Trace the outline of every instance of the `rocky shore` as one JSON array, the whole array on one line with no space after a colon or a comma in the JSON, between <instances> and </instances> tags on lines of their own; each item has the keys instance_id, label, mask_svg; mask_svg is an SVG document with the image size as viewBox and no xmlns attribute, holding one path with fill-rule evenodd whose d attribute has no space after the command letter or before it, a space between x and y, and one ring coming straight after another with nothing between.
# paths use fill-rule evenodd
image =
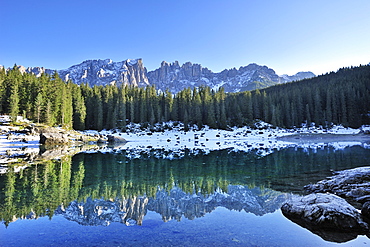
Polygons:
<instances>
[{"instance_id":1,"label":"rocky shore","mask_svg":"<svg viewBox=\"0 0 370 247\"><path fill-rule=\"evenodd\" d=\"M14 164L17 166L16 170L24 168L29 164L36 162L53 159L57 159L65 156L93 150L98 150L107 146L121 144L127 142L123 138L106 135L96 135L86 134L72 130L65 130L61 128L57 128L32 124L23 124L18 126L0 125L0 173L4 173L9 165Z\"/></svg>"},{"instance_id":2,"label":"rocky shore","mask_svg":"<svg viewBox=\"0 0 370 247\"><path fill-rule=\"evenodd\" d=\"M141 151L148 152L152 149L160 149L172 152L186 149L207 151L212 150L230 149L248 152L257 150L260 156L268 155L275 150L288 147L300 147L313 149L322 147L326 145L341 149L349 146L360 145L366 148L370 147L370 126L363 126L359 129L346 128L342 126L335 126L330 129L324 129L320 127L299 128L291 129L274 128L270 125L261 121L257 122L251 127L231 128L227 130L221 130L205 128L199 129L195 126L188 131L184 131L183 124L175 122L159 123L145 129L139 124L129 124L125 133L118 130L86 131L81 132L70 130L65 130L58 127L54 128L35 124L25 121L17 126L11 126L2 120L4 116L0 116L0 156L0 165L3 167L15 162L32 162L38 159L51 159L54 154L56 159L64 154L71 155L77 152L82 152L89 149L99 151L114 146L114 150L126 149L134 152Z\"/></svg>"},{"instance_id":3,"label":"rocky shore","mask_svg":"<svg viewBox=\"0 0 370 247\"><path fill-rule=\"evenodd\" d=\"M305 196L295 196L281 206L283 214L292 221L308 229L328 241L345 242L355 238L359 235L370 235L369 227L370 221L370 167L361 167L337 172L331 177L313 184L309 184L303 188L310 194Z\"/></svg>"}]
</instances>

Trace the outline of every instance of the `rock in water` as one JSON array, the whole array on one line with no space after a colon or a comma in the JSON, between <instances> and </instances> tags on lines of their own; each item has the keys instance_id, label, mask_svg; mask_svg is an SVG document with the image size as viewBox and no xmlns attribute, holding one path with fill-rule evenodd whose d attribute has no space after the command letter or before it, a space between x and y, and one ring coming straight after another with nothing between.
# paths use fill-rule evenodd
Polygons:
<instances>
[{"instance_id":1,"label":"rock in water","mask_svg":"<svg viewBox=\"0 0 370 247\"><path fill-rule=\"evenodd\" d=\"M55 133L41 133L40 136L40 144L48 145L52 145L65 144L69 143L70 141L67 134Z\"/></svg>"},{"instance_id":2,"label":"rock in water","mask_svg":"<svg viewBox=\"0 0 370 247\"><path fill-rule=\"evenodd\" d=\"M294 197L282 205L281 209L283 213L287 218L318 235L327 241L342 242L348 241L355 238L360 234L365 234L368 230L368 225L363 220L360 213L344 199L332 194L316 193L318 194L311 194L303 197L299 196Z\"/></svg>"},{"instance_id":3,"label":"rock in water","mask_svg":"<svg viewBox=\"0 0 370 247\"><path fill-rule=\"evenodd\" d=\"M107 138L108 138L108 142L111 143L125 143L127 142L126 139L123 138L123 137L111 135L108 135Z\"/></svg>"},{"instance_id":4,"label":"rock in water","mask_svg":"<svg viewBox=\"0 0 370 247\"><path fill-rule=\"evenodd\" d=\"M308 192L323 193L329 192L350 200L352 202L356 202L363 203L370 200L370 167L360 167L352 169L336 172L334 176L330 177L315 184L311 184L304 187Z\"/></svg>"},{"instance_id":5,"label":"rock in water","mask_svg":"<svg viewBox=\"0 0 370 247\"><path fill-rule=\"evenodd\" d=\"M366 222L370 223L370 201L368 201L364 203L361 210L361 213L363 217Z\"/></svg>"}]
</instances>

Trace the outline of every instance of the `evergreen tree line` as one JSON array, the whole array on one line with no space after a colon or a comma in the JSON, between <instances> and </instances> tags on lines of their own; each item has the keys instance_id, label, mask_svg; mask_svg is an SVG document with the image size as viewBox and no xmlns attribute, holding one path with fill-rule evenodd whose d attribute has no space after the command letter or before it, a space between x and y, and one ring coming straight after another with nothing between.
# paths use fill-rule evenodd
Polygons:
<instances>
[{"instance_id":1,"label":"evergreen tree line","mask_svg":"<svg viewBox=\"0 0 370 247\"><path fill-rule=\"evenodd\" d=\"M70 81L64 82L55 71L54 75L43 74L39 77L26 73L22 74L16 66L9 70L0 69L0 113L8 114L15 120L17 115L22 115L36 122L53 126L58 125L79 130L90 129L100 130L117 128L125 130L127 123L141 123L146 125L169 121L179 121L184 123L186 128L194 123L200 127L206 125L215 128L225 129L229 126L251 125L256 118L277 126L289 128L313 123L327 127L333 124L341 124L345 126L356 127L370 123L370 65L357 67L344 68L335 73L331 73L310 79L278 85L264 89L237 93L225 93L223 87L216 91L206 87L202 87L193 89L187 88L174 95L168 91L158 92L154 86L144 88L112 85L102 86L76 85Z\"/></svg>"}]
</instances>

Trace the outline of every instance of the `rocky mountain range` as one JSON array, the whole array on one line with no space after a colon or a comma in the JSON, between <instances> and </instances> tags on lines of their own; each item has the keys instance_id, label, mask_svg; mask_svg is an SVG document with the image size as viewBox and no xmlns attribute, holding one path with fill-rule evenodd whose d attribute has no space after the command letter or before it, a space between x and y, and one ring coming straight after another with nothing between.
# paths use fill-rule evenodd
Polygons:
<instances>
[{"instance_id":1,"label":"rocky mountain range","mask_svg":"<svg viewBox=\"0 0 370 247\"><path fill-rule=\"evenodd\" d=\"M96 85L128 85L142 87L155 85L157 89L164 91L167 89L173 93L176 93L186 88L190 88L204 86L208 86L216 90L222 87L228 92L237 92L267 87L277 84L300 80L307 78L316 77L312 72L299 72L293 76L286 75L278 76L273 69L253 63L239 68L226 69L220 72L216 73L201 65L187 62L180 66L178 61L171 63L163 61L158 69L148 72L143 63L142 59L129 59L119 62L114 62L110 59L104 60L88 60L81 63L62 70L57 71L62 79L66 81L71 80L77 84L87 83L91 86ZM53 74L54 70L37 67L27 68L20 66L19 67L22 72L33 73L38 76L44 73Z\"/></svg>"}]
</instances>

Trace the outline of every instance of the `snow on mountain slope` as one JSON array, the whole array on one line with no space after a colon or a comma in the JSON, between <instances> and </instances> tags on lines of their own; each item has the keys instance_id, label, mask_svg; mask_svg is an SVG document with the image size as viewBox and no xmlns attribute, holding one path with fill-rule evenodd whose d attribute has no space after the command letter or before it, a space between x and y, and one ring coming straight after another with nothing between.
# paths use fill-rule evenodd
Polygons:
<instances>
[{"instance_id":1,"label":"snow on mountain slope","mask_svg":"<svg viewBox=\"0 0 370 247\"><path fill-rule=\"evenodd\" d=\"M96 85L107 85L111 84L120 85L145 86L150 85L147 76L146 68L143 66L142 59L127 60L119 62L114 62L108 58L104 60L89 60L85 61L80 64L72 66L68 69L60 70L58 72L61 78L65 80L71 80L77 84L87 83L91 86Z\"/></svg>"}]
</instances>

